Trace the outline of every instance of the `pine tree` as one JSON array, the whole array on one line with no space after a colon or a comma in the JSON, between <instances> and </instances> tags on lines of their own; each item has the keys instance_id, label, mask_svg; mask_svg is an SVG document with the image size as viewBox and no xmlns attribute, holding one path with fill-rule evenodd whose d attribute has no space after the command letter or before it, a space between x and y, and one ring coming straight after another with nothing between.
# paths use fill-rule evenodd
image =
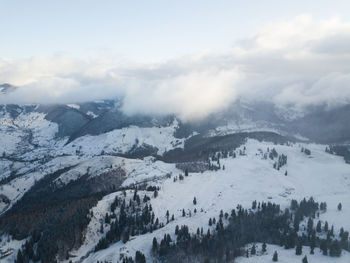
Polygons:
<instances>
[{"instance_id":1,"label":"pine tree","mask_svg":"<svg viewBox=\"0 0 350 263\"><path fill-rule=\"evenodd\" d=\"M108 213L106 213L105 218L105 222L106 224L110 224L110 215L109 217Z\"/></svg>"},{"instance_id":2,"label":"pine tree","mask_svg":"<svg viewBox=\"0 0 350 263\"><path fill-rule=\"evenodd\" d=\"M301 255L302 253L302 247L301 242L298 242L297 246L296 247L296 255Z\"/></svg>"},{"instance_id":3,"label":"pine tree","mask_svg":"<svg viewBox=\"0 0 350 263\"><path fill-rule=\"evenodd\" d=\"M327 232L328 232L328 223L326 220L324 227L324 231Z\"/></svg>"},{"instance_id":4,"label":"pine tree","mask_svg":"<svg viewBox=\"0 0 350 263\"><path fill-rule=\"evenodd\" d=\"M343 204L339 203L337 209L338 207L338 211L341 211L342 209L342 205Z\"/></svg>"},{"instance_id":5,"label":"pine tree","mask_svg":"<svg viewBox=\"0 0 350 263\"><path fill-rule=\"evenodd\" d=\"M169 221L169 210L167 210L166 212L167 224Z\"/></svg>"},{"instance_id":6,"label":"pine tree","mask_svg":"<svg viewBox=\"0 0 350 263\"><path fill-rule=\"evenodd\" d=\"M306 254L302 260L302 263L308 263L307 257Z\"/></svg>"},{"instance_id":7,"label":"pine tree","mask_svg":"<svg viewBox=\"0 0 350 263\"><path fill-rule=\"evenodd\" d=\"M152 249L153 253L156 253L158 250L158 243L156 237L154 237L153 240L152 245Z\"/></svg>"},{"instance_id":8,"label":"pine tree","mask_svg":"<svg viewBox=\"0 0 350 263\"><path fill-rule=\"evenodd\" d=\"M313 228L313 220L309 217L307 225L307 230L309 234L312 232Z\"/></svg>"},{"instance_id":9,"label":"pine tree","mask_svg":"<svg viewBox=\"0 0 350 263\"><path fill-rule=\"evenodd\" d=\"M266 246L267 248L265 241L262 245L262 252L265 253L266 251Z\"/></svg>"},{"instance_id":10,"label":"pine tree","mask_svg":"<svg viewBox=\"0 0 350 263\"><path fill-rule=\"evenodd\" d=\"M22 253L22 252L19 248L17 255L17 257L15 263L23 263L24 261Z\"/></svg>"},{"instance_id":11,"label":"pine tree","mask_svg":"<svg viewBox=\"0 0 350 263\"><path fill-rule=\"evenodd\" d=\"M340 257L341 253L341 247L339 241L335 239L336 240L333 240L330 247L329 254L332 257Z\"/></svg>"},{"instance_id":12,"label":"pine tree","mask_svg":"<svg viewBox=\"0 0 350 263\"><path fill-rule=\"evenodd\" d=\"M278 254L276 250L273 255L272 261L273 260L275 262L279 261L278 260Z\"/></svg>"},{"instance_id":13,"label":"pine tree","mask_svg":"<svg viewBox=\"0 0 350 263\"><path fill-rule=\"evenodd\" d=\"M175 230L175 235L178 235L179 231L179 227L180 226L176 225Z\"/></svg>"},{"instance_id":14,"label":"pine tree","mask_svg":"<svg viewBox=\"0 0 350 263\"><path fill-rule=\"evenodd\" d=\"M322 249L323 255L328 255L328 247L327 242L326 240L322 240L320 246L321 251Z\"/></svg>"},{"instance_id":15,"label":"pine tree","mask_svg":"<svg viewBox=\"0 0 350 263\"><path fill-rule=\"evenodd\" d=\"M182 216L185 217L186 213L185 215L185 210L183 208L182 212Z\"/></svg>"},{"instance_id":16,"label":"pine tree","mask_svg":"<svg viewBox=\"0 0 350 263\"><path fill-rule=\"evenodd\" d=\"M322 231L321 228L321 221L319 220L317 224L316 229L317 232L321 232Z\"/></svg>"},{"instance_id":17,"label":"pine tree","mask_svg":"<svg viewBox=\"0 0 350 263\"><path fill-rule=\"evenodd\" d=\"M251 249L251 255L255 255L256 254L256 250L255 245L254 243Z\"/></svg>"},{"instance_id":18,"label":"pine tree","mask_svg":"<svg viewBox=\"0 0 350 263\"><path fill-rule=\"evenodd\" d=\"M257 205L257 201L255 199L252 203L252 209L255 210Z\"/></svg>"},{"instance_id":19,"label":"pine tree","mask_svg":"<svg viewBox=\"0 0 350 263\"><path fill-rule=\"evenodd\" d=\"M146 263L146 259L144 254L139 251L136 251L135 256L135 263Z\"/></svg>"},{"instance_id":20,"label":"pine tree","mask_svg":"<svg viewBox=\"0 0 350 263\"><path fill-rule=\"evenodd\" d=\"M122 242L125 244L128 240L129 242L130 233L129 235L129 230L125 230L127 231L124 231Z\"/></svg>"},{"instance_id":21,"label":"pine tree","mask_svg":"<svg viewBox=\"0 0 350 263\"><path fill-rule=\"evenodd\" d=\"M310 244L310 254L314 254L314 249L316 245L316 235L314 229L312 232Z\"/></svg>"},{"instance_id":22,"label":"pine tree","mask_svg":"<svg viewBox=\"0 0 350 263\"><path fill-rule=\"evenodd\" d=\"M194 205L198 204L197 203L196 197L194 197L193 202Z\"/></svg>"}]
</instances>

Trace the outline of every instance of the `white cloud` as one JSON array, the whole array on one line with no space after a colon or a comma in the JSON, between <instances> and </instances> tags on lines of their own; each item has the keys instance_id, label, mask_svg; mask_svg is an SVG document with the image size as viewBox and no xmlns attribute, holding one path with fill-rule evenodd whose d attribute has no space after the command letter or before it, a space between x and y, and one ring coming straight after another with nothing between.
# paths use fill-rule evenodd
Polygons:
<instances>
[{"instance_id":1,"label":"white cloud","mask_svg":"<svg viewBox=\"0 0 350 263\"><path fill-rule=\"evenodd\" d=\"M311 105L324 104L330 107L350 102L350 23L344 22L339 18L317 21L308 15L301 15L292 20L263 26L254 37L237 42L233 49L219 54L199 54L151 65L124 63L108 57L95 59L83 60L73 59L62 56L16 60L0 59L0 80L21 86L16 92L0 98L0 102L18 102L22 103L33 102L49 103L60 102L75 102L120 96L124 97L124 109L126 113L175 114L185 120L201 118L227 107L238 97L269 100L281 105L286 105L302 109Z\"/></svg>"}]
</instances>

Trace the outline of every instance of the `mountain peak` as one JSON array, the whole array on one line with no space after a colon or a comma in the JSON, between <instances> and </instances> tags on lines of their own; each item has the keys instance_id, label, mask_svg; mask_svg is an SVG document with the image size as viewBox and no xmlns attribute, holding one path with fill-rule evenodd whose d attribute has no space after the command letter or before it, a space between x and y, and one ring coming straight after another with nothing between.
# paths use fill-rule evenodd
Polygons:
<instances>
[{"instance_id":1,"label":"mountain peak","mask_svg":"<svg viewBox=\"0 0 350 263\"><path fill-rule=\"evenodd\" d=\"M0 84L0 93L2 94L6 94L12 92L18 88L8 83L2 83L4 84Z\"/></svg>"}]
</instances>

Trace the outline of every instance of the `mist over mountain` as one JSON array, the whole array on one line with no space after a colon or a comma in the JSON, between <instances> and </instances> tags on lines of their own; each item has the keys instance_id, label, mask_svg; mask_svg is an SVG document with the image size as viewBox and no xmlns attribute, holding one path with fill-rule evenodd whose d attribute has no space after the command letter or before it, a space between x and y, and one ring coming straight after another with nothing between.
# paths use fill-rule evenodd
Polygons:
<instances>
[{"instance_id":1,"label":"mist over mountain","mask_svg":"<svg viewBox=\"0 0 350 263\"><path fill-rule=\"evenodd\" d=\"M294 111L307 111L309 107L325 106L329 109L350 103L349 74L349 49L338 47L340 38L343 47L350 46L349 38L350 24L338 18L318 21L307 15L301 15L292 20L261 27L257 35L235 43L232 49L217 53L198 54L151 64L122 63L116 58L101 57L88 60L75 59L64 56L44 57L35 57L28 59L0 60L0 79L19 87L16 91L1 97L0 102L21 104L26 103L72 103L123 97L123 111L127 114L176 115L184 121L191 120L199 120L209 115L223 110L239 99L248 100L261 100L273 103L277 106L286 107Z\"/></svg>"},{"instance_id":2,"label":"mist over mountain","mask_svg":"<svg viewBox=\"0 0 350 263\"><path fill-rule=\"evenodd\" d=\"M198 1L152 2L86 1L81 3L63 0L55 2L22 2L20 8L4 1L4 11L0 18L0 32L4 30L0 53L0 261L8 263L185 263L314 262L349 263L350 259L350 25L346 16L334 15L332 9L344 14L349 8L340 8L340 3L306 2L257 1L253 4L240 1ZM310 11L313 15L295 10L295 3ZM229 38L232 42L225 47L221 44Z\"/></svg>"}]
</instances>

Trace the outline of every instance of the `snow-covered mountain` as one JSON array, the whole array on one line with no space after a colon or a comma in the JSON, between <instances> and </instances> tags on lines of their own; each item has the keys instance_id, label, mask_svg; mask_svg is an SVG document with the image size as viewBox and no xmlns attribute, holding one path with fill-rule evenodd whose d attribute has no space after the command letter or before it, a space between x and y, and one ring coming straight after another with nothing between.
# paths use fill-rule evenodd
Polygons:
<instances>
[{"instance_id":1,"label":"snow-covered mountain","mask_svg":"<svg viewBox=\"0 0 350 263\"><path fill-rule=\"evenodd\" d=\"M181 255L183 248L177 246L180 234L175 234L175 227L187 225L190 235L195 235L198 228L204 234L209 230L216 239L219 232L215 223L210 226L208 220L221 218L222 225L229 229L234 220L229 216L219 217L221 212L231 215L232 210L241 207L252 213L262 212L251 206L253 201L278 204L282 211L290 207L291 201L313 198L317 203L326 202L327 207L302 218L297 236L301 237L306 234L307 218L311 217L315 227L319 220L324 227L326 221L335 235L328 237L329 246L339 239L344 247L344 235L339 236L342 227L345 232L350 229L350 168L349 164L350 120L350 105L331 109L320 107L303 112L296 112L280 108L265 102L237 102L229 109L201 121L185 123L173 116L129 116L123 113L121 100L107 100L85 103L60 105L0 105L0 260L6 262L11 262L20 257L26 260L46 262L127 262L138 251L144 255L147 261L186 262L180 260L170 259L168 255ZM285 251L273 244L267 244L267 251L247 258L238 258L238 262L263 262L272 260L272 253L278 250L280 262L299 262L302 258L289 250ZM318 251L310 256L306 246L302 255L307 254L310 262L350 262L350 253L343 249L341 258L321 255ZM170 240L165 250L151 250L154 238L161 244L163 237L169 234ZM252 240L241 247L245 251L255 244L272 241L268 240ZM326 238L328 229L317 233L317 246ZM291 208L291 225L296 216ZM310 242L305 239L302 244L310 247ZM203 241L205 235L199 234L198 239Z\"/></svg>"}]
</instances>

